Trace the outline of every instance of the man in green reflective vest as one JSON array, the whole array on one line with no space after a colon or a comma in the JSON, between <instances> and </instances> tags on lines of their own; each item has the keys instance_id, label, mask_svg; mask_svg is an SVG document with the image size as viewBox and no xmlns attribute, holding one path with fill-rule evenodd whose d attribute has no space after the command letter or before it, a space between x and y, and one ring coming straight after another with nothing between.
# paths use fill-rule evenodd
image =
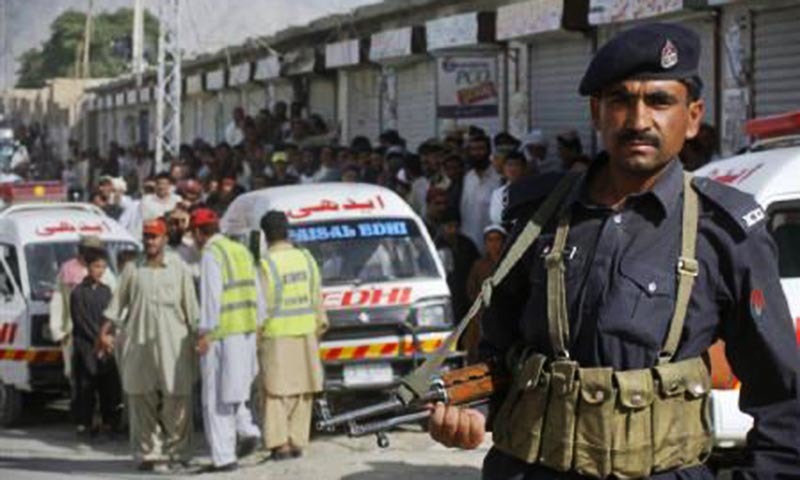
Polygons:
<instances>
[{"instance_id":1,"label":"man in green reflective vest","mask_svg":"<svg viewBox=\"0 0 800 480\"><path fill-rule=\"evenodd\" d=\"M322 390L323 372L318 351L318 338L328 327L327 317L322 307L320 273L315 260L307 250L293 246L288 240L288 219L283 212L269 211L261 218L261 226L269 248L266 257L262 260L261 269L267 294L268 311L261 335L259 350L262 379L262 396L264 403L264 446L271 451L273 459L280 460L299 457L309 440L313 394Z\"/></svg>"},{"instance_id":2,"label":"man in green reflective vest","mask_svg":"<svg viewBox=\"0 0 800 480\"><path fill-rule=\"evenodd\" d=\"M200 290L201 294L200 335L197 348L201 358L203 419L213 464L206 471L232 471L238 468L237 457L251 453L258 444L260 433L253 421L251 413L246 403L250 397L252 383L258 373L256 342L258 324L266 316L254 259L246 247L220 234L218 217L212 210L201 208L192 213L191 226L197 246L202 249ZM237 435L240 443L237 453Z\"/></svg>"}]
</instances>

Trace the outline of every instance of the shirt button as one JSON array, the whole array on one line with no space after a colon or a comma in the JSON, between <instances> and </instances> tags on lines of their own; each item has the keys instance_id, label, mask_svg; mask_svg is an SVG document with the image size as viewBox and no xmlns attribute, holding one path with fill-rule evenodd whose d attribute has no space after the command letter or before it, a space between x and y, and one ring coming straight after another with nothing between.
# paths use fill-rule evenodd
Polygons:
<instances>
[{"instance_id":1,"label":"shirt button","mask_svg":"<svg viewBox=\"0 0 800 480\"><path fill-rule=\"evenodd\" d=\"M654 293L657 289L657 284L654 282L650 282L647 287L647 288L650 293Z\"/></svg>"},{"instance_id":2,"label":"shirt button","mask_svg":"<svg viewBox=\"0 0 800 480\"><path fill-rule=\"evenodd\" d=\"M617 214L613 216L613 219L614 223L618 225L622 223L622 218L621 214Z\"/></svg>"}]
</instances>

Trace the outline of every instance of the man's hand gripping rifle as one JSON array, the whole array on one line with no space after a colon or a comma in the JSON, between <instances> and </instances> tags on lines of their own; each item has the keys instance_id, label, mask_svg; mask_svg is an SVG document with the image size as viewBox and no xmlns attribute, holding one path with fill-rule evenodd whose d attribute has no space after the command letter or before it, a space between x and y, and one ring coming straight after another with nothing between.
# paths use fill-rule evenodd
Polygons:
<instances>
[{"instance_id":1,"label":"man's hand gripping rifle","mask_svg":"<svg viewBox=\"0 0 800 480\"><path fill-rule=\"evenodd\" d=\"M497 375L497 369L492 361L469 366L437 375L432 382L425 364L405 378L389 400L370 406L333 416L327 415L323 408L323 418L316 423L319 430L329 430L341 425L347 425L349 437L359 437L373 434L377 435L378 445L384 448L390 445L385 432L399 425L418 422L430 416L431 412L427 405L437 402L454 405L476 406L488 402L489 398L498 390L504 388L505 377Z\"/></svg>"}]
</instances>

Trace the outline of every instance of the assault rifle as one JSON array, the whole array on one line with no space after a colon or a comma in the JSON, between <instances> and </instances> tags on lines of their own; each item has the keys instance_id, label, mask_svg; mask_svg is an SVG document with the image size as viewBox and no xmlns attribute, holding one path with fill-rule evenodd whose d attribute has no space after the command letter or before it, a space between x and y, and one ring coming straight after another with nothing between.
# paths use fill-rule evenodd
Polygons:
<instances>
[{"instance_id":1,"label":"assault rifle","mask_svg":"<svg viewBox=\"0 0 800 480\"><path fill-rule=\"evenodd\" d=\"M408 380L418 372L415 372L405 379L398 390L386 401L333 416L325 400L318 401L318 415L322 418L315 424L318 430L332 431L337 427L346 426L349 437L360 437L372 434L377 436L378 447L385 448L389 446L387 431L400 425L419 422L429 417L432 412L425 406L430 403L441 402L449 405L476 406L487 403L492 395L506 386L507 377L499 373L493 362L477 364L443 373L431 382L426 392L418 394L411 392Z\"/></svg>"}]
</instances>

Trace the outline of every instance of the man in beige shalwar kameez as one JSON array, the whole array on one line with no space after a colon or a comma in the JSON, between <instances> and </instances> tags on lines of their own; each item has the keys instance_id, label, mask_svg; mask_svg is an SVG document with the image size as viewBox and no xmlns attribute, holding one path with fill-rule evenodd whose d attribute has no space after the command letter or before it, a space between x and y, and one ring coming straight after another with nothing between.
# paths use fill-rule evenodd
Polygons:
<instances>
[{"instance_id":1,"label":"man in beige shalwar kameez","mask_svg":"<svg viewBox=\"0 0 800 480\"><path fill-rule=\"evenodd\" d=\"M259 346L264 412L264 442L275 460L299 457L309 441L313 396L323 388L323 372L318 350L318 338L328 327L327 317L322 307L320 277L316 262L307 250L295 247L287 240L288 220L282 212L270 211L262 218L261 223L269 248L266 258L262 262L263 285L266 289L268 315L264 325Z\"/></svg>"},{"instance_id":2,"label":"man in beige shalwar kameez","mask_svg":"<svg viewBox=\"0 0 800 480\"><path fill-rule=\"evenodd\" d=\"M191 270L175 253L165 253L167 227L162 218L145 222L143 230L145 258L139 265L129 264L122 273L117 291L104 315L121 331L124 337L120 368L124 391L128 396L132 447L140 470L151 471L165 459L169 468L185 467L191 455L191 393L197 362L194 337L199 314L199 309ZM112 349L113 339L106 333L111 329L108 323L105 328L102 343L105 348Z\"/></svg>"}]
</instances>

